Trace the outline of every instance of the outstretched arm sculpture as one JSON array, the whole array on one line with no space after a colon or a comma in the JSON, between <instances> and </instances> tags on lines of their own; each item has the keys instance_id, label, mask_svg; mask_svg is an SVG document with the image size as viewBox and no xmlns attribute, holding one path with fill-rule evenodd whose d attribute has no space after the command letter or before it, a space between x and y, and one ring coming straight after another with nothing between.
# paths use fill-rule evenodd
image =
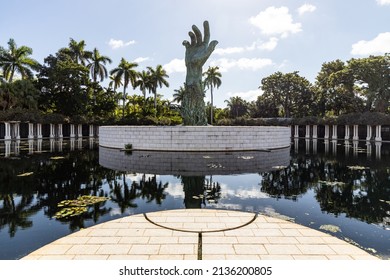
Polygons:
<instances>
[{"instance_id":1,"label":"outstretched arm sculpture","mask_svg":"<svg viewBox=\"0 0 390 280\"><path fill-rule=\"evenodd\" d=\"M203 24L204 28L204 38L202 38L202 34L196 25L191 26L193 31L189 31L190 41L182 41L186 49L185 56L185 63L187 70L185 92L182 103L182 113L184 125L207 125L204 100L204 91L202 83L202 68L205 63L219 42L215 41L210 42L210 31L209 24L206 20Z\"/></svg>"}]
</instances>

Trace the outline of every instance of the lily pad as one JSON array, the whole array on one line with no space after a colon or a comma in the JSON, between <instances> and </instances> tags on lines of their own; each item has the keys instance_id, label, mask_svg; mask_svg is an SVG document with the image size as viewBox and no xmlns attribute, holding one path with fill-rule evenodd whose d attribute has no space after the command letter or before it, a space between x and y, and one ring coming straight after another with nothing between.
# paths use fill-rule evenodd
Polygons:
<instances>
[{"instance_id":1,"label":"lily pad","mask_svg":"<svg viewBox=\"0 0 390 280\"><path fill-rule=\"evenodd\" d=\"M66 157L60 156L54 156L49 158L52 160L56 160L63 159Z\"/></svg>"},{"instance_id":2,"label":"lily pad","mask_svg":"<svg viewBox=\"0 0 390 280\"><path fill-rule=\"evenodd\" d=\"M321 224L320 229L335 233L337 232L341 232L341 230L338 226L327 224L323 225L322 226Z\"/></svg>"},{"instance_id":3,"label":"lily pad","mask_svg":"<svg viewBox=\"0 0 390 280\"><path fill-rule=\"evenodd\" d=\"M342 186L346 184L344 182L334 181L323 181L319 180L318 183L328 186Z\"/></svg>"},{"instance_id":4,"label":"lily pad","mask_svg":"<svg viewBox=\"0 0 390 280\"><path fill-rule=\"evenodd\" d=\"M18 174L17 177L24 177L32 175L34 172L25 172L27 173Z\"/></svg>"},{"instance_id":5,"label":"lily pad","mask_svg":"<svg viewBox=\"0 0 390 280\"><path fill-rule=\"evenodd\" d=\"M364 170L369 169L369 167L359 166L355 165L357 166L347 166L348 169L353 170Z\"/></svg>"},{"instance_id":6,"label":"lily pad","mask_svg":"<svg viewBox=\"0 0 390 280\"><path fill-rule=\"evenodd\" d=\"M81 196L74 200L64 200L58 203L57 207L64 207L53 216L58 219L73 217L76 216L81 215L86 212L87 212L89 206L108 200L110 198L104 197L93 196L87 195L83 195L85 196Z\"/></svg>"}]
</instances>

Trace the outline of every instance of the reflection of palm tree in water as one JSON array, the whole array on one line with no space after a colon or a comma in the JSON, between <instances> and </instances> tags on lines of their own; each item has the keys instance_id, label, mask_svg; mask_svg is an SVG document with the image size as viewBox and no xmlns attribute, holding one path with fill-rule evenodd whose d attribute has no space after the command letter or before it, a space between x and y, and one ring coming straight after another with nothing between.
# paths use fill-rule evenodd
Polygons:
<instances>
[{"instance_id":1,"label":"reflection of palm tree in water","mask_svg":"<svg viewBox=\"0 0 390 280\"><path fill-rule=\"evenodd\" d=\"M180 176L182 181L184 193L185 193L184 204L187 209L194 208L201 208L206 206L206 200L209 204L213 203L217 203L220 197L220 193L221 189L219 183L212 182L212 176L210 176L210 179L206 179L205 176Z\"/></svg>"},{"instance_id":2,"label":"reflection of palm tree in water","mask_svg":"<svg viewBox=\"0 0 390 280\"><path fill-rule=\"evenodd\" d=\"M126 180L126 173L122 173L122 185L118 179L108 182L111 190L111 201L117 203L121 210L122 215L127 208L135 208L139 206L134 202L135 199L140 198L147 200L147 204L148 203L155 201L159 206L166 197L164 190L168 187L168 183L162 184L162 181L157 182L157 177L156 175L148 177L144 173L139 181L133 181L130 186Z\"/></svg>"}]
</instances>

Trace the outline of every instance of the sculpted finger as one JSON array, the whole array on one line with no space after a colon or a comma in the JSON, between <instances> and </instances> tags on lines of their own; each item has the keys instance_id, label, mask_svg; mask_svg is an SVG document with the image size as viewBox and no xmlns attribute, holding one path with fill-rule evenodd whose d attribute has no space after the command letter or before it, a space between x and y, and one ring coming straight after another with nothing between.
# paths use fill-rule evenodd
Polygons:
<instances>
[{"instance_id":1,"label":"sculpted finger","mask_svg":"<svg viewBox=\"0 0 390 280\"><path fill-rule=\"evenodd\" d=\"M201 44L202 42L202 36L201 32L197 26L193 25L192 28L195 34L196 38L198 44Z\"/></svg>"},{"instance_id":2,"label":"sculpted finger","mask_svg":"<svg viewBox=\"0 0 390 280\"><path fill-rule=\"evenodd\" d=\"M210 54L213 50L214 51L215 48L218 43L218 41L214 40L211 42L210 43L210 44L208 48L208 50L211 50Z\"/></svg>"},{"instance_id":3,"label":"sculpted finger","mask_svg":"<svg viewBox=\"0 0 390 280\"><path fill-rule=\"evenodd\" d=\"M191 39L191 46L195 46L196 44L196 38L194 33L193 32L189 32L189 35Z\"/></svg>"},{"instance_id":4,"label":"sculpted finger","mask_svg":"<svg viewBox=\"0 0 390 280\"><path fill-rule=\"evenodd\" d=\"M204 43L207 44L209 43L210 39L210 30L208 21L204 21L203 25L204 27Z\"/></svg>"},{"instance_id":5,"label":"sculpted finger","mask_svg":"<svg viewBox=\"0 0 390 280\"><path fill-rule=\"evenodd\" d=\"M190 43L186 40L184 40L182 44L186 47L186 48L190 46Z\"/></svg>"}]
</instances>

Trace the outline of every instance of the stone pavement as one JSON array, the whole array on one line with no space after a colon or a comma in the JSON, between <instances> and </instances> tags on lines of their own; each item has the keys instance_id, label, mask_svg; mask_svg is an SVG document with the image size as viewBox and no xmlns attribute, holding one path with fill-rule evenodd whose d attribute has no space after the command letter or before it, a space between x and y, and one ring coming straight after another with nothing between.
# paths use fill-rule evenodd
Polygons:
<instances>
[{"instance_id":1,"label":"stone pavement","mask_svg":"<svg viewBox=\"0 0 390 280\"><path fill-rule=\"evenodd\" d=\"M25 260L33 259L92 260L99 259L124 260L128 259L145 260L201 260L239 259L254 260L307 260L311 259L324 260L356 260L379 259L361 249L337 238L316 230L284 220L251 213L223 210L201 209L181 209L149 213L130 216L103 223L77 232L57 240L35 251L23 258Z\"/></svg>"}]
</instances>

